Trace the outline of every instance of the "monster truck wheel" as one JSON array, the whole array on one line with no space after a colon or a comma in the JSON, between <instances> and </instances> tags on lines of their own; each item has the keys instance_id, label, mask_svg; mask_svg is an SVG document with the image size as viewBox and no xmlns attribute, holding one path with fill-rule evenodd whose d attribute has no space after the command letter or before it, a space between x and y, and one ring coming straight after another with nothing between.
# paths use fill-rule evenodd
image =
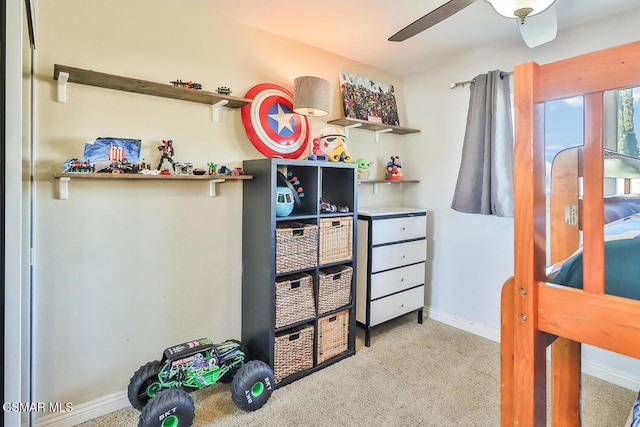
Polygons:
<instances>
[{"instance_id":1,"label":"monster truck wheel","mask_svg":"<svg viewBox=\"0 0 640 427\"><path fill-rule=\"evenodd\" d=\"M134 374L130 380L128 387L128 398L131 404L135 409L142 410L149 400L157 394L162 388L157 378L160 368L160 362L156 360L155 361L149 362L139 368Z\"/></svg>"},{"instance_id":2,"label":"monster truck wheel","mask_svg":"<svg viewBox=\"0 0 640 427\"><path fill-rule=\"evenodd\" d=\"M264 405L272 393L275 382L272 369L265 363L260 361L254 360L246 363L240 368L234 377L231 387L232 398L235 404L241 409L247 411L253 411L258 409Z\"/></svg>"},{"instance_id":3,"label":"monster truck wheel","mask_svg":"<svg viewBox=\"0 0 640 427\"><path fill-rule=\"evenodd\" d=\"M186 391L176 388L161 390L143 409L139 419L138 427L191 427L195 413L195 407L192 399Z\"/></svg>"}]
</instances>

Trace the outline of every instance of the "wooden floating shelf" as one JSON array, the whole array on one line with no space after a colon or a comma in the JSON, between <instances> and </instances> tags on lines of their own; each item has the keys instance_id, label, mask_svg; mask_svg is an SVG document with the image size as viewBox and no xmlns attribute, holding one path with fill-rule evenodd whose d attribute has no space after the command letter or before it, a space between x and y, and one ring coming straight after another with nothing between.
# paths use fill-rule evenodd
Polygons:
<instances>
[{"instance_id":1,"label":"wooden floating shelf","mask_svg":"<svg viewBox=\"0 0 640 427\"><path fill-rule=\"evenodd\" d=\"M358 183L370 183L377 184L381 183L390 184L413 183L419 183L419 180L409 180L405 179L401 180L379 180L366 179L362 180L358 180Z\"/></svg>"},{"instance_id":2,"label":"wooden floating shelf","mask_svg":"<svg viewBox=\"0 0 640 427\"><path fill-rule=\"evenodd\" d=\"M364 120L345 117L342 118L331 120L327 122L329 124L368 130L376 132L387 132L402 135L418 133L421 130L408 128L392 125L375 123Z\"/></svg>"},{"instance_id":3,"label":"wooden floating shelf","mask_svg":"<svg viewBox=\"0 0 640 427\"><path fill-rule=\"evenodd\" d=\"M185 174L163 175L159 174L157 175L145 174L121 173L117 174L109 173L56 173L53 177L57 179L65 177L67 178L90 179L136 179L159 180L241 180L252 179L253 175L238 175L234 176L226 175L191 175Z\"/></svg>"},{"instance_id":4,"label":"wooden floating shelf","mask_svg":"<svg viewBox=\"0 0 640 427\"><path fill-rule=\"evenodd\" d=\"M357 180L358 184L373 184L373 194L377 194L379 185L390 184L414 183L419 183L419 180L409 180L405 179L401 180L382 180L368 179L363 180Z\"/></svg>"},{"instance_id":5,"label":"wooden floating shelf","mask_svg":"<svg viewBox=\"0 0 640 427\"><path fill-rule=\"evenodd\" d=\"M71 179L85 179L94 180L98 179L109 180L171 180L194 181L209 181L209 198L217 197L216 184L231 180L248 180L253 179L253 175L238 175L234 176L226 175L196 175L180 174L170 175L130 174L122 173L118 174L108 173L56 173L53 177L59 181L59 200L68 200L68 185Z\"/></svg>"},{"instance_id":6,"label":"wooden floating shelf","mask_svg":"<svg viewBox=\"0 0 640 427\"><path fill-rule=\"evenodd\" d=\"M61 72L69 74L66 81L70 82L130 92L155 96L175 99L213 105L218 104L230 108L238 108L251 103L252 99L237 97L199 90L187 89L167 84L158 83L132 78L125 77L72 67L58 64L54 64L54 80L58 80Z\"/></svg>"}]
</instances>

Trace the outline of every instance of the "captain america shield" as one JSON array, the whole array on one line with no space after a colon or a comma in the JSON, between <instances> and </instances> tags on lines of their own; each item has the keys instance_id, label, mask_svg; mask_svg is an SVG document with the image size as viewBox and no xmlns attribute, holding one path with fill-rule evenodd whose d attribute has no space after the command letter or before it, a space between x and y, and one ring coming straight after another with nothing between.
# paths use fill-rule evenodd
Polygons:
<instances>
[{"instance_id":1,"label":"captain america shield","mask_svg":"<svg viewBox=\"0 0 640 427\"><path fill-rule=\"evenodd\" d=\"M244 97L254 100L251 104L244 105L241 109L242 122L249 140L261 153L267 157L298 158L307 148L309 136L309 125L307 117L293 112L293 95L286 89L277 85L269 83L263 83L252 87Z\"/></svg>"}]
</instances>

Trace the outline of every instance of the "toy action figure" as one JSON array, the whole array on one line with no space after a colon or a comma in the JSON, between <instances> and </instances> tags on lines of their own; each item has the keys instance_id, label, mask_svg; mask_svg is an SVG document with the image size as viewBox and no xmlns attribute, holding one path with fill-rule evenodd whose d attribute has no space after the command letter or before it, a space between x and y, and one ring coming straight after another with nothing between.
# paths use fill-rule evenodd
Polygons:
<instances>
[{"instance_id":1,"label":"toy action figure","mask_svg":"<svg viewBox=\"0 0 640 427\"><path fill-rule=\"evenodd\" d=\"M172 158L174 154L173 140L163 140L161 146L158 146L158 150L162 152L162 155L159 162L157 169L160 171L165 159L170 163L174 172L175 172L175 166L174 162Z\"/></svg>"},{"instance_id":2,"label":"toy action figure","mask_svg":"<svg viewBox=\"0 0 640 427\"><path fill-rule=\"evenodd\" d=\"M402 165L398 156L390 156L390 160L387 164L385 180L391 180L396 181L403 180L402 169Z\"/></svg>"}]
</instances>

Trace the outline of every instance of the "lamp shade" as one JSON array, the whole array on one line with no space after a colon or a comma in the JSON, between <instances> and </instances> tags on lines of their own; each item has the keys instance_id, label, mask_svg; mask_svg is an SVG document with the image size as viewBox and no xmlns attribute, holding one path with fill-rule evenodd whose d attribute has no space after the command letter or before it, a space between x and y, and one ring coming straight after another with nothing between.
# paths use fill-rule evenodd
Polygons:
<instances>
[{"instance_id":1,"label":"lamp shade","mask_svg":"<svg viewBox=\"0 0 640 427\"><path fill-rule=\"evenodd\" d=\"M533 16L549 8L556 0L485 0L490 3L496 11L501 15L510 18L519 18L523 19L528 16Z\"/></svg>"},{"instance_id":2,"label":"lamp shade","mask_svg":"<svg viewBox=\"0 0 640 427\"><path fill-rule=\"evenodd\" d=\"M294 92L293 109L296 113L309 116L323 116L329 114L329 82L319 77L307 76L303 76L295 79L294 84Z\"/></svg>"}]
</instances>

